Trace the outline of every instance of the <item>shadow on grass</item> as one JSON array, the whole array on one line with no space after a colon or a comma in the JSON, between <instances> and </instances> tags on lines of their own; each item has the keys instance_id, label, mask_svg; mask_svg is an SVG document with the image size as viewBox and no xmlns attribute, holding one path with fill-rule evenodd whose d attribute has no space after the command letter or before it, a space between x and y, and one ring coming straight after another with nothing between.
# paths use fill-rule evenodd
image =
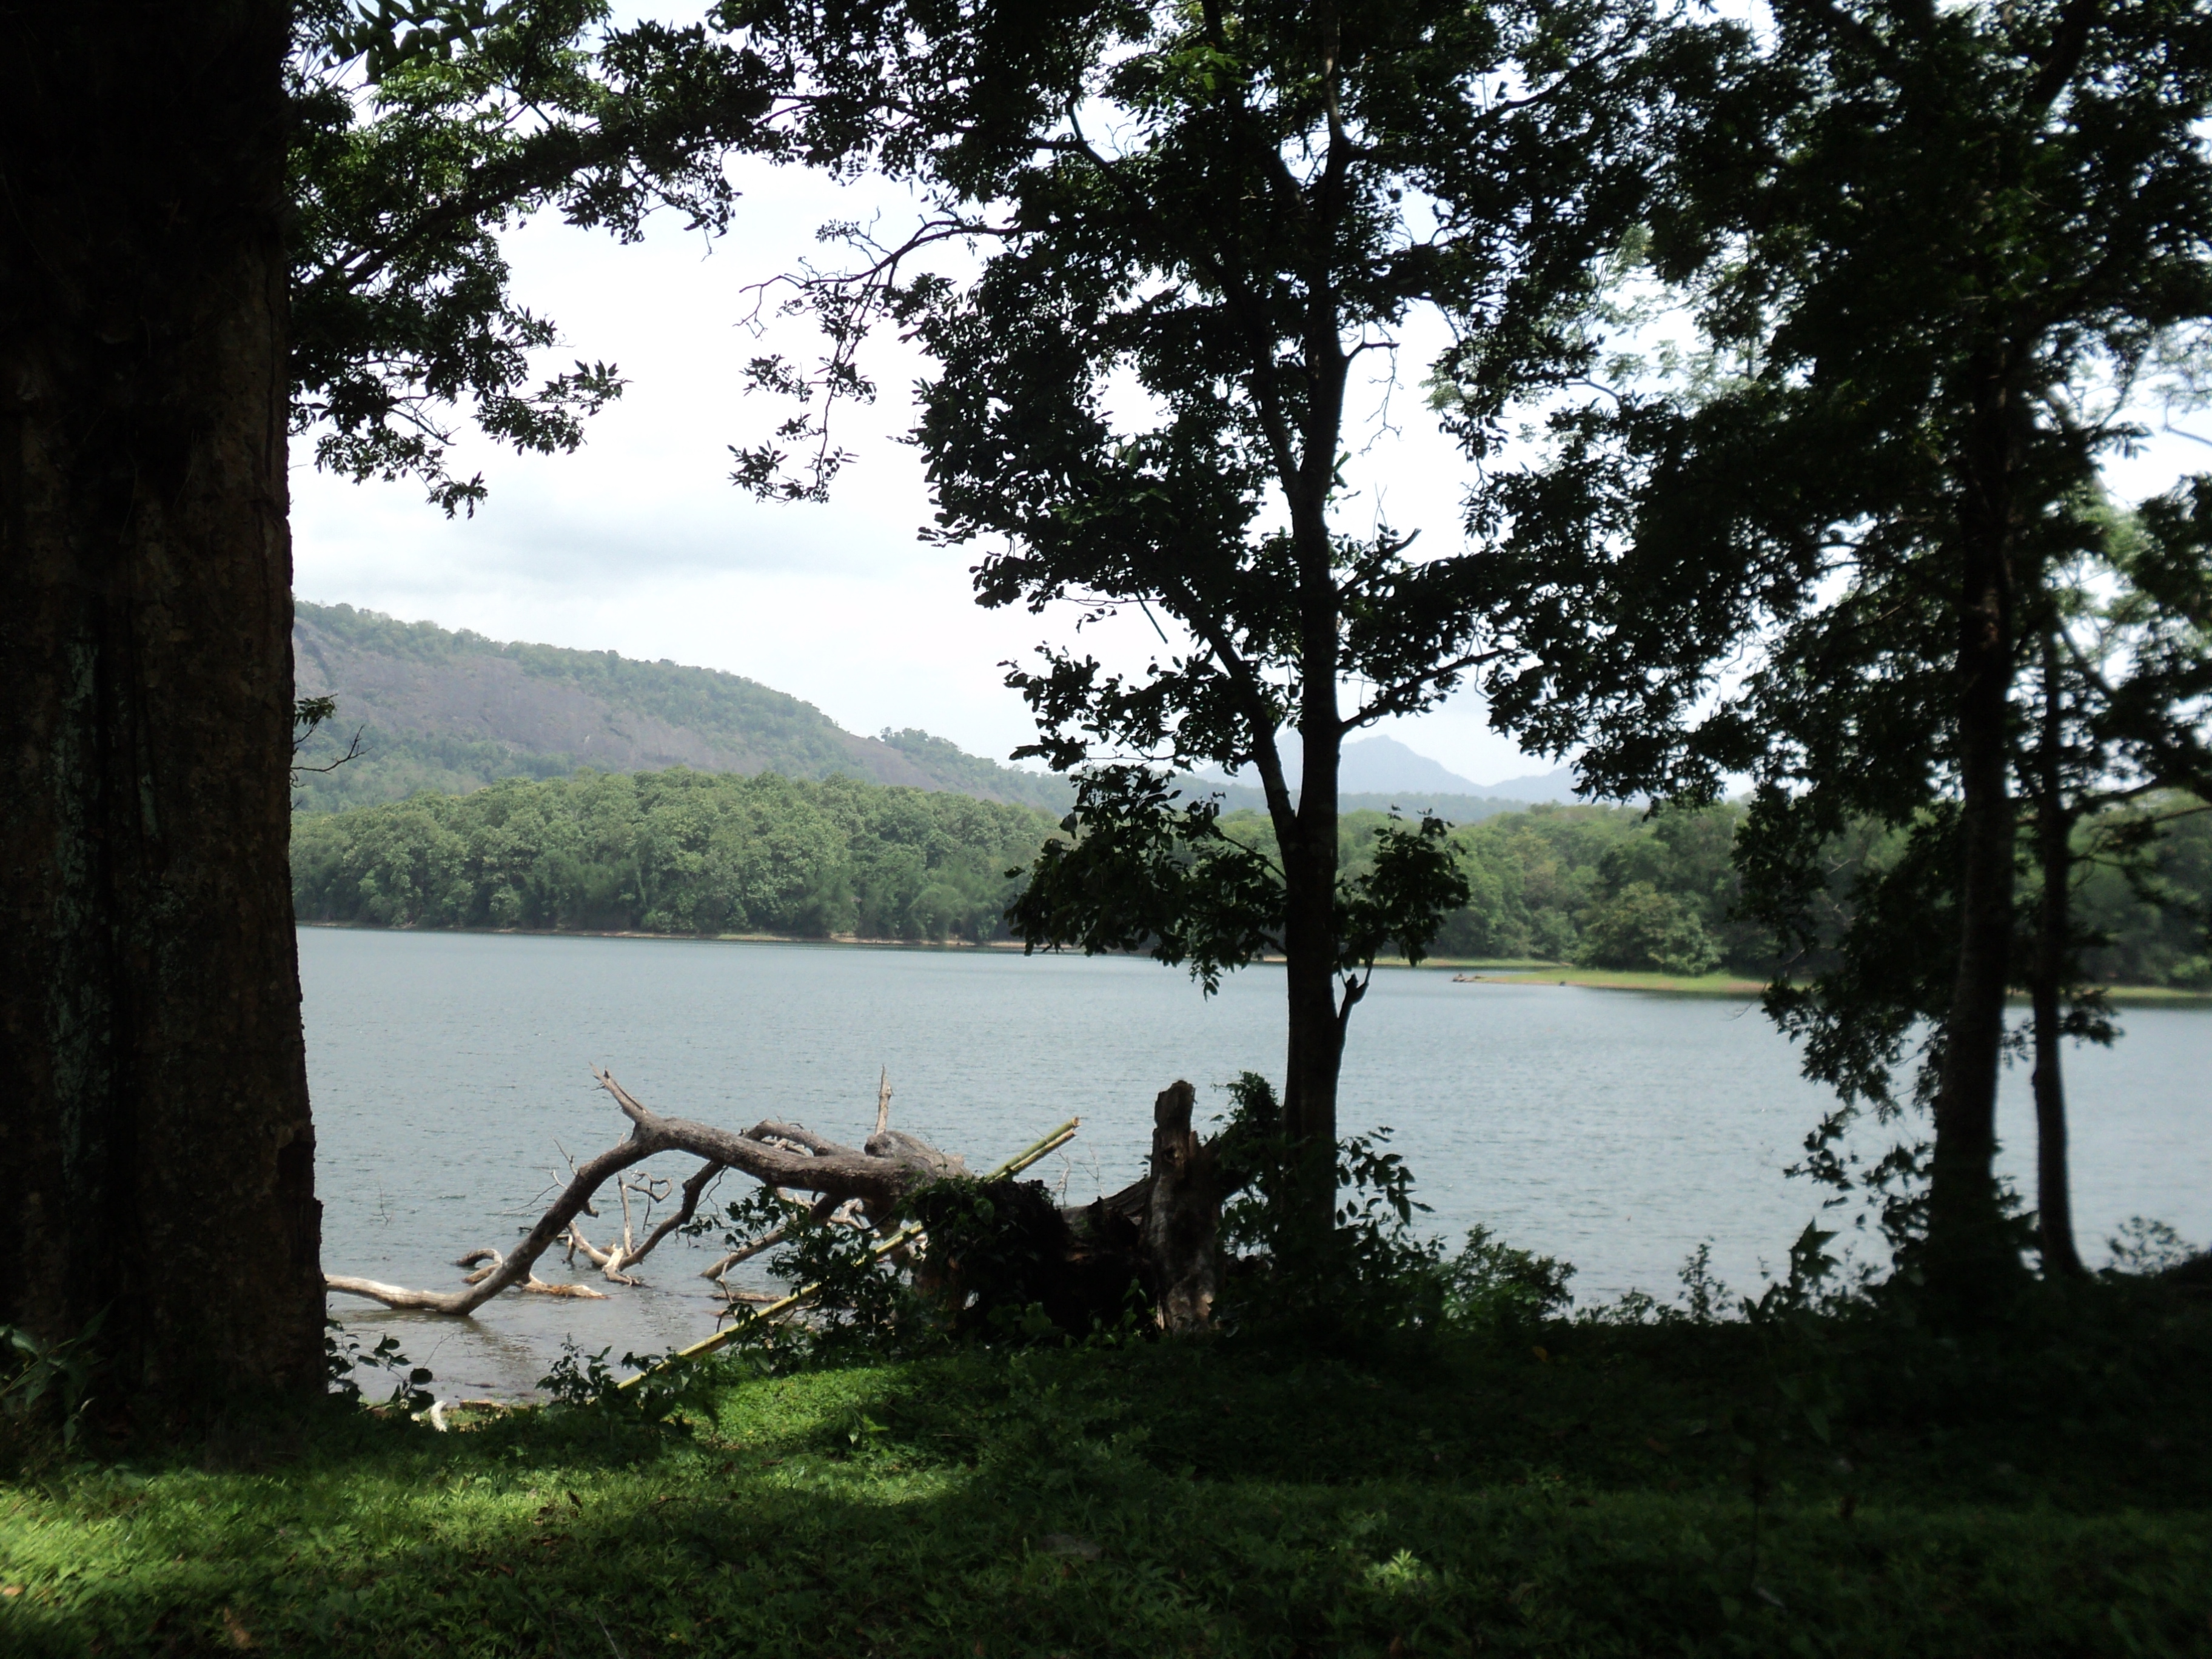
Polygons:
<instances>
[{"instance_id":1,"label":"shadow on grass","mask_svg":"<svg viewBox=\"0 0 2212 1659\"><path fill-rule=\"evenodd\" d=\"M1119 1351L983 1354L773 1377L727 1373L685 1432L584 1413L521 1414L447 1433L341 1411L236 1425L194 1449L46 1473L0 1491L1 1651L14 1656L239 1652L363 1655L1142 1655L2203 1653L2212 1643L2212 1526L2208 1528L2204 1389L2173 1387L2203 1330L2152 1321L2179 1346L2144 1367L2090 1346L2027 1366L1916 1341L1858 1355L1857 1403L1820 1435L1744 1327L1542 1328L1378 1367L1168 1345ZM2008 1409L1988 1391L2010 1374L2027 1409Z\"/></svg>"}]
</instances>

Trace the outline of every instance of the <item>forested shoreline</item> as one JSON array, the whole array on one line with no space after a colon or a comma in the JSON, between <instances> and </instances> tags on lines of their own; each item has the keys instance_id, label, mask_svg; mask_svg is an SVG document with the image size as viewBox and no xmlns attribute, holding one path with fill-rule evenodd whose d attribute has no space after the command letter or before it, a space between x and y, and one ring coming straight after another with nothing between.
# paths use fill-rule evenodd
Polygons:
<instances>
[{"instance_id":1,"label":"forested shoreline","mask_svg":"<svg viewBox=\"0 0 2212 1659\"><path fill-rule=\"evenodd\" d=\"M748 776L677 769L658 773L594 774L542 781L505 781L463 796L419 794L402 802L295 818L292 857L295 909L300 920L416 927L510 927L697 934L762 933L801 938L857 933L884 939L988 939L999 931L1012 869L1054 829L1051 818L1030 807L842 778L806 781L765 772Z\"/></svg>"},{"instance_id":2,"label":"forested shoreline","mask_svg":"<svg viewBox=\"0 0 2212 1659\"><path fill-rule=\"evenodd\" d=\"M424 928L498 928L983 943L1010 937L1004 915L1039 844L1061 832L1051 816L1032 808L843 778L813 781L678 769L503 782L463 796L419 794L404 801L296 818L291 850L295 908L301 921ZM1453 828L1449 841L1473 898L1447 918L1432 951L1444 960L1535 960L1601 969L1765 977L1777 961L1771 936L1736 915L1739 877L1729 854L1742 809L1734 805L1652 814L1638 806L1540 805ZM2085 927L2105 942L2085 952L2096 981L2191 989L2212 987L2200 921L2212 894L2212 822L2200 814L2166 825L2147 880L2100 865L2087 872L2077 902ZM1343 867L1354 878L1369 866L1388 814L1358 811L1342 817ZM1221 821L1231 836L1273 851L1265 815L1237 811ZM1880 842L1850 850L1856 865L1887 855Z\"/></svg>"}]
</instances>

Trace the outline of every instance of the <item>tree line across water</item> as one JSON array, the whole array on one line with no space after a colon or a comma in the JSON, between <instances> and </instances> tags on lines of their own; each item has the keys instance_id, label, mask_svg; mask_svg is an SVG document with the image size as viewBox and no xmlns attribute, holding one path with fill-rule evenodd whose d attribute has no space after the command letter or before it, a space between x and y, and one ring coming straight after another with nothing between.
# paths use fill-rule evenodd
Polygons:
<instances>
[{"instance_id":1,"label":"tree line across water","mask_svg":"<svg viewBox=\"0 0 2212 1659\"><path fill-rule=\"evenodd\" d=\"M1030 808L849 779L719 775L681 769L506 782L463 796L433 796L295 820L291 853L295 906L301 920L407 927L507 927L985 942L1010 937L1006 915L1039 844L1060 832L1054 819ZM1740 877L1730 854L1743 809L1734 804L1653 813L1632 806L1543 805L1454 827L1448 839L1472 901L1447 917L1432 948L1443 959L1547 961L1613 969L1765 976L1776 963L1771 934L1738 913ZM2202 919L2212 904L2212 816L2174 818L2134 874L2111 861L2087 866L2076 907L2086 933L2087 976L2101 982L2191 988L2212 986ZM1341 864L1354 879L1371 866L1388 813L1363 810L1341 818ZM1896 855L1893 838L1869 836L1838 850L1849 875ZM1248 810L1222 818L1224 833L1273 854L1267 815Z\"/></svg>"},{"instance_id":2,"label":"tree line across water","mask_svg":"<svg viewBox=\"0 0 2212 1659\"><path fill-rule=\"evenodd\" d=\"M677 769L653 774L580 774L546 781L507 781L463 796L419 794L402 802L295 818L291 852L295 909L301 920L423 927L507 927L937 939L992 938L1000 929L1012 866L1029 859L1053 822L1029 807L837 777L817 781Z\"/></svg>"}]
</instances>

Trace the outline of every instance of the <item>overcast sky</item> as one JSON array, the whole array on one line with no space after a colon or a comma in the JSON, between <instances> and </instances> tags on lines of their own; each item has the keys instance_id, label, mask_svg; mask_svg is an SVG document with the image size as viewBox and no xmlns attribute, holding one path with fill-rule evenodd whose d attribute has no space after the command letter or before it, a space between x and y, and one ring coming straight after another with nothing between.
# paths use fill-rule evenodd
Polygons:
<instances>
[{"instance_id":1,"label":"overcast sky","mask_svg":"<svg viewBox=\"0 0 2212 1659\"><path fill-rule=\"evenodd\" d=\"M841 440L859 455L827 506L761 504L728 483L729 444L757 442L783 410L738 392L742 363L766 349L811 360L812 342L803 331L757 339L739 321L752 305L744 289L812 253L818 223L882 212L887 231L914 210L878 185L832 191L817 176L752 165L739 171L744 193L732 234L713 246L658 221L643 243L625 247L544 219L507 238L518 297L561 325L565 347L546 356L549 371L580 356L616 363L630 383L623 398L592 422L579 453L547 459L465 443L454 471L483 471L491 495L474 519L445 520L411 483L356 485L313 472L306 442L295 445L293 522L297 593L489 635L729 670L806 699L851 731L916 726L1000 759L1032 735L1024 705L1001 684L1001 661L1071 634L1073 616L983 611L971 600L965 552L921 546L915 535L931 511L916 455L896 440L911 421L908 391L921 363L880 341L867 363L884 392L875 406L844 412ZM1380 511L1398 531L1421 529L1427 548L1457 545L1457 504L1468 469L1415 398L1401 391L1389 406L1398 426L1368 448L1354 477L1363 491L1339 521L1364 531ZM1385 728L1401 740L1478 782L1551 769L1488 730L1479 700L1463 694L1434 713ZM2172 439L2124 468L2115 484L2130 500L2203 463ZM1109 659L1138 660L1158 643L1136 618L1096 647ZM1346 412L1364 424L1382 400L1371 386ZM1408 368L1417 379L1424 341L1408 337Z\"/></svg>"}]
</instances>

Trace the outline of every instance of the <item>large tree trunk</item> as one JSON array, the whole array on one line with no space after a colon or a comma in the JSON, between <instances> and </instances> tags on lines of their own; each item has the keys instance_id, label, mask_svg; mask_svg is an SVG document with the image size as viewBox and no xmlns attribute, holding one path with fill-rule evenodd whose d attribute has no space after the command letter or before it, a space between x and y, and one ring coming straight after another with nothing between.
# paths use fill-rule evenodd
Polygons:
<instances>
[{"instance_id":1,"label":"large tree trunk","mask_svg":"<svg viewBox=\"0 0 2212 1659\"><path fill-rule=\"evenodd\" d=\"M288 871L290 565L287 525L283 64L289 8L280 0L0 0L0 58L9 67L0 135L0 745L10 769L0 818L7 950L0 955L0 1024L13 1070L0 1115L0 1150L16 1221L0 1318L53 1338L78 1334L103 1310L104 1396L160 1395L176 1409L245 1387L323 1387L319 1227Z\"/></svg>"},{"instance_id":2,"label":"large tree trunk","mask_svg":"<svg viewBox=\"0 0 2212 1659\"><path fill-rule=\"evenodd\" d=\"M2034 1064L2033 1080L2038 1134L2038 1219L2039 1249L2046 1278L2078 1277L2085 1274L2072 1228L2063 1064L2061 988L2066 971L2071 931L2070 912L2073 817L2063 798L2061 695L2057 641L2047 631L2042 642L2042 720L2038 750L2037 849L2041 880L2032 973Z\"/></svg>"},{"instance_id":3,"label":"large tree trunk","mask_svg":"<svg viewBox=\"0 0 2212 1659\"><path fill-rule=\"evenodd\" d=\"M2014 670L2013 411L2000 367L1983 370L1985 400L1969 466L1962 520L1956 738L1960 792L1960 940L1934 1115L1936 1129L1924 1264L1929 1285L1943 1302L1968 1310L2011 1268L1994 1176L1996 1105L2013 945L2015 820L2008 787L2011 753L2008 699Z\"/></svg>"},{"instance_id":4,"label":"large tree trunk","mask_svg":"<svg viewBox=\"0 0 2212 1659\"><path fill-rule=\"evenodd\" d=\"M1334 818L1333 791L1330 811L1312 815L1325 821L1329 837L1327 857L1312 841L1314 824L1303 806L1299 814L1302 843L1285 849L1287 1044L1284 1118L1290 1145L1299 1163L1300 1200L1319 1225L1328 1225L1334 1216L1337 1092L1343 1039L1335 1003ZM1309 781L1304 799L1310 803L1313 787Z\"/></svg>"}]
</instances>

